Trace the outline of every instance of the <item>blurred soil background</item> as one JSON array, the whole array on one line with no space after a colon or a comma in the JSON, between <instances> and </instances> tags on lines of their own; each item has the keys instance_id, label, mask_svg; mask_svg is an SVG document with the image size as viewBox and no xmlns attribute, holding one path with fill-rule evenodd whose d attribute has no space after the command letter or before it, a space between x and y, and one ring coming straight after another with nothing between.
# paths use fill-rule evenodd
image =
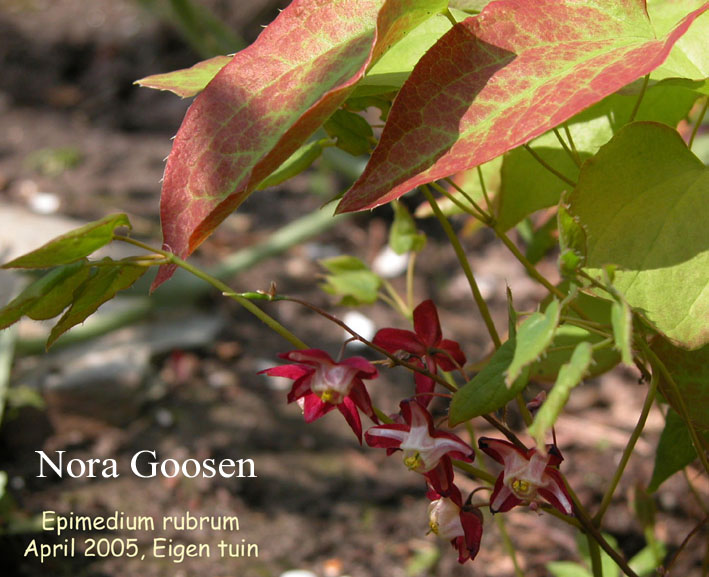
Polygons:
<instances>
[{"instance_id":1,"label":"blurred soil background","mask_svg":"<svg viewBox=\"0 0 709 577\"><path fill-rule=\"evenodd\" d=\"M406 472L400 460L359 445L337 411L306 427L298 408L285 402L290 383L256 374L279 362L276 355L290 346L217 291L181 292L168 286L189 281L177 277L147 300L145 284L113 305L102 308L103 318L136 317L138 321L104 336L41 353L42 323L24 323L4 341L3 358L7 360L15 338L7 406L0 431L0 470L6 471L5 528L13 533L0 536L1 575L275 577L298 568L319 577L399 577L424 575L508 577L515 574L496 523L487 517L481 553L475 563L459 566L451 546L428 534L426 490L419 475ZM159 1L97 0L0 0L0 252L3 262L81 223L115 212L128 212L135 235L159 246L159 183L172 138L189 104L171 94L138 88L132 82L148 75L190 66L224 42L250 42L287 2L270 0L213 0L202 2L237 35L192 45ZM33 537L46 544L62 540L29 531L35 515L45 510L102 516L116 511L161 517L190 511L193 515L239 515L241 530L234 534L209 531L138 536L142 546L158 535L184 543L246 542L259 544L259 558L162 560L55 558L42 565L22 556ZM587 507L597 505L638 416L646 391L633 370L619 370L577 388L556 430L569 478ZM402 271L384 255L391 212L386 208L340 221L324 233L240 272L229 283L239 291L266 289L275 280L280 292L296 295L345 315L318 287L319 258L350 253L393 274L393 285L403 290ZM194 259L209 269L264 241L285 224L316 209L348 185L341 160L334 158L279 188L257 193L206 242ZM451 250L435 222L419 222L430 239L417 264L416 298L437 300L445 337L458 339L471 362L490 353L490 343ZM499 327L506 327L505 286L510 286L518 309L533 310L545 294L485 231L464 238L470 259ZM526 577L547 576L546 562L578 559L578 547L568 526L549 516L517 508L504 518ZM645 546L644 531L627 505L636 487L646 485L652 472L654 448L665 420L654 409L607 518L606 529L629 557ZM161 458L253 458L258 479L140 479L129 473L130 456L142 449L155 449ZM703 516L682 475L675 475L657 495L656 534L672 554ZM116 458L121 476L117 479L39 479L37 450L66 451L65 458ZM341 330L297 305L272 303L266 309L308 343L336 355L344 338ZM412 388L409 374L391 370L369 388L376 404L391 413ZM682 554L672 575L691 577L700 574L707 528ZM361 309L363 327L408 326L382 303ZM6 301L18 286L19 276L2 271L0 297ZM692 483L707 499L708 481L691 468ZM554 257L539 265L553 277ZM474 481L461 481L463 491L477 487ZM477 434L494 434L482 426Z\"/></svg>"}]
</instances>

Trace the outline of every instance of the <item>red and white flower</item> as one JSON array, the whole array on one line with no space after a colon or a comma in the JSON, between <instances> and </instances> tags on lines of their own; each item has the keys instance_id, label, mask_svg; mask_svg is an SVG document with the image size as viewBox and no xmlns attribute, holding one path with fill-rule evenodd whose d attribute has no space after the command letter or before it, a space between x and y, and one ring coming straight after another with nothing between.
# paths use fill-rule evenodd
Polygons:
<instances>
[{"instance_id":1,"label":"red and white flower","mask_svg":"<svg viewBox=\"0 0 709 577\"><path fill-rule=\"evenodd\" d=\"M482 437L478 440L479 448L504 466L503 470L498 477L491 497L490 510L494 513L507 511L519 504L538 502L540 497L564 514L573 516L573 504L558 468L563 459L559 450L553 445L548 446L546 456L535 448L523 450L511 443L503 440Z\"/></svg>"},{"instance_id":2,"label":"red and white flower","mask_svg":"<svg viewBox=\"0 0 709 577\"><path fill-rule=\"evenodd\" d=\"M306 422L311 422L321 417L335 408L340 411L361 442L362 436L362 425L357 408L375 422L379 422L374 412L370 398L362 379L375 379L378 375L377 369L368 361L362 357L351 357L336 363L324 350L316 349L289 351L278 356L297 364L280 365L260 372L273 376L284 377L294 380L293 386L288 395L288 402L298 402L303 410Z\"/></svg>"},{"instance_id":3,"label":"red and white flower","mask_svg":"<svg viewBox=\"0 0 709 577\"><path fill-rule=\"evenodd\" d=\"M432 300L426 300L418 305L413 312L414 331L391 328L379 329L372 342L394 355L407 355L403 359L426 369L432 374L436 374L438 366L445 371L456 370L465 364L466 358L457 342L443 338L437 310ZM416 393L420 395L419 401L424 407L428 405L431 399L430 393L434 390L435 382L432 378L420 373L415 373Z\"/></svg>"},{"instance_id":4,"label":"red and white flower","mask_svg":"<svg viewBox=\"0 0 709 577\"><path fill-rule=\"evenodd\" d=\"M455 485L451 485L448 496L442 496L433 489L429 490L427 497L431 500L428 510L429 518L429 526L432 532L442 538L450 541L452 546L458 551L458 560L460 564L475 558L479 550L483 529L483 518L479 509L468 504L463 505L461 493Z\"/></svg>"},{"instance_id":5,"label":"red and white flower","mask_svg":"<svg viewBox=\"0 0 709 577\"><path fill-rule=\"evenodd\" d=\"M404 422L381 425L369 428L365 434L365 441L372 447L386 448L389 454L399 450L403 451L404 463L409 469L423 474L439 494L446 495L452 484L453 474L451 459L473 462L474 450L456 435L435 429L431 414L416 400L405 400L400 403L401 415Z\"/></svg>"}]
</instances>

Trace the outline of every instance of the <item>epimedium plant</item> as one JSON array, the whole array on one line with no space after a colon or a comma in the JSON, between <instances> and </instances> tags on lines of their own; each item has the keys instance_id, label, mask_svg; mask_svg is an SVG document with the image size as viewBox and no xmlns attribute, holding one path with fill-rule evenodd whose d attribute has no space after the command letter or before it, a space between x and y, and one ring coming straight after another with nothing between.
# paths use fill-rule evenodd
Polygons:
<instances>
[{"instance_id":1,"label":"epimedium plant","mask_svg":"<svg viewBox=\"0 0 709 577\"><path fill-rule=\"evenodd\" d=\"M483 538L483 508L499 514L520 505L555 515L584 535L589 568L560 562L548 566L555 575L637 575L666 571L708 518L695 527L672 557L666 557L652 530L652 497L666 479L696 461L709 473L709 172L693 151L709 100L709 59L704 46L709 29L708 4L691 0L495 0L293 0L250 46L234 55L212 58L187 69L141 79L138 84L195 98L177 134L165 170L160 206L164 245L158 250L121 231L130 226L126 215L112 215L71 232L3 266L46 270L0 312L0 328L27 316L36 320L61 316L49 335L48 346L153 267L159 268L152 286L155 290L180 267L200 277L256 315L294 347L280 356L289 362L263 372L294 380L287 401L299 403L308 423L337 408L362 443L402 455L405 467L422 476L422 487L428 487L430 529L453 544L461 564L475 558ZM325 261L327 290L352 307L385 298L413 328L383 327L370 342L327 311L275 289L241 293L186 261L220 223L254 192L283 182L308 168L329 146L369 160L359 179L337 200L337 213L357 212L392 203L395 214L389 243L396 252L409 255L406 294L402 296L360 260L345 256ZM564 439L556 439L553 426L574 389L586 378L606 373L620 363L636 369L644 385L645 405L600 504L592 511L580 501L562 472ZM457 257L491 341L492 354L469 365L460 343L445 337L433 300L415 303L412 286L416 258L426 241L400 197L416 188L423 201L414 216L438 220ZM454 224L464 218L468 229L487 227L549 294L534 312L517 311L508 290L509 322L504 335L494 323ZM649 547L628 561L603 529L603 520L653 405L659 404L666 416L652 476L637 502ZM386 362L380 370L364 357L337 358L309 346L264 310L281 299L297 302L339 325ZM367 390L386 367L403 366L414 376L411 394L392 415L373 405ZM96 250L116 240L145 249L145 254L120 260L89 258ZM536 262L556 246L562 282L552 282L537 270ZM446 427L435 421L428 405L435 396L448 404ZM514 433L505 417L512 402L526 423L524 433ZM501 437L473 437L478 417L493 425ZM457 476L468 476L493 492L462 492ZM530 398L528 383L537 380L553 383L546 396ZM509 236L515 226L526 243L526 253ZM497 465L497 475L479 463L486 453ZM468 441L447 429L465 423ZM530 217L542 209L545 219L536 227ZM523 573L510 546L517 574Z\"/></svg>"}]
</instances>

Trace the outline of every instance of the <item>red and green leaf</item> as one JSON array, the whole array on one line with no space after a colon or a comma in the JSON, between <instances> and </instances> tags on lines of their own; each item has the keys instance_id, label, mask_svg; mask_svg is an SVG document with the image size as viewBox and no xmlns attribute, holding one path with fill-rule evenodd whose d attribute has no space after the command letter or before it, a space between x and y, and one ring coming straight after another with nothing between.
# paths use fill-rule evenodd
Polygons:
<instances>
[{"instance_id":1,"label":"red and green leaf","mask_svg":"<svg viewBox=\"0 0 709 577\"><path fill-rule=\"evenodd\" d=\"M254 44L237 54L219 72L191 106L176 137L166 168L161 200L161 213L164 241L167 248L183 258L192 253L231 212L238 207L259 184L297 149L346 99L369 66L409 31L436 12L445 8L446 1L398 0L295 0L267 27ZM162 267L154 284L154 288L171 276L175 267Z\"/></svg>"},{"instance_id":2,"label":"red and green leaf","mask_svg":"<svg viewBox=\"0 0 709 577\"><path fill-rule=\"evenodd\" d=\"M188 98L196 95L206 87L216 75L232 58L231 56L217 56L198 63L189 68L172 71L167 73L152 75L134 82L143 87L170 91L183 98Z\"/></svg>"},{"instance_id":3,"label":"red and green leaf","mask_svg":"<svg viewBox=\"0 0 709 577\"><path fill-rule=\"evenodd\" d=\"M664 61L675 43L709 4L689 14L664 38L657 38L648 17L643 0L629 0L601 3L590 0L499 0L488 5L483 12L456 25L421 59L396 99L379 144L362 176L345 195L337 210L343 212L370 209L395 199L415 187L483 163L534 138L657 67Z\"/></svg>"}]
</instances>

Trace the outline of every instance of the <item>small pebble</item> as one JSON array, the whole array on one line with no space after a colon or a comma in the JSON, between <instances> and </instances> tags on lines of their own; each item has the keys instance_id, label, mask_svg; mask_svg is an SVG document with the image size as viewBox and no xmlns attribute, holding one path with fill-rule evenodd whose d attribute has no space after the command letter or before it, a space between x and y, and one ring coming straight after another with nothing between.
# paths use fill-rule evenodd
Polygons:
<instances>
[{"instance_id":1,"label":"small pebble","mask_svg":"<svg viewBox=\"0 0 709 577\"><path fill-rule=\"evenodd\" d=\"M375 258L372 264L372 271L384 278L394 278L400 276L407 270L409 259L409 254L405 253L401 255L397 254L388 244L379 253Z\"/></svg>"},{"instance_id":2,"label":"small pebble","mask_svg":"<svg viewBox=\"0 0 709 577\"><path fill-rule=\"evenodd\" d=\"M316 574L306 570L290 570L281 574L280 577L317 577Z\"/></svg>"},{"instance_id":3,"label":"small pebble","mask_svg":"<svg viewBox=\"0 0 709 577\"><path fill-rule=\"evenodd\" d=\"M375 333L375 324L371 319L359 312L355 311L348 311L343 318L343 322L362 337L370 341L371 341ZM366 345L356 340L351 342L351 346L355 348L361 348ZM348 339L352 337L349 332L345 331L345 338Z\"/></svg>"}]
</instances>

